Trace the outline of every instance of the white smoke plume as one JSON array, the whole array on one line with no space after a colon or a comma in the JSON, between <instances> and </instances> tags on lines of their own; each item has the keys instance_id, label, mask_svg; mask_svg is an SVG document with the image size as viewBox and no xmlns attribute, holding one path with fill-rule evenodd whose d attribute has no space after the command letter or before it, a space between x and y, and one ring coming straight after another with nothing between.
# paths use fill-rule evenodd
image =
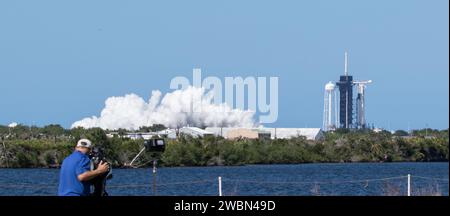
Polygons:
<instances>
[{"instance_id":1,"label":"white smoke plume","mask_svg":"<svg viewBox=\"0 0 450 216\"><path fill-rule=\"evenodd\" d=\"M8 127L13 128L19 125L17 124L19 123L13 122L9 124Z\"/></svg>"},{"instance_id":2,"label":"white smoke plume","mask_svg":"<svg viewBox=\"0 0 450 216\"><path fill-rule=\"evenodd\" d=\"M170 128L174 128L186 126L207 127L254 127L254 111L247 110L233 109L225 103L219 104L212 103L212 93L206 92L204 88L198 88L190 86L184 90L176 90L167 94L161 99L162 95L160 91L152 91L152 96L147 102L142 98L135 94L130 94L120 97L111 97L106 100L104 109L101 112L100 117L93 116L89 118L85 118L72 124L71 128L80 127L88 128L97 127L105 129L117 129L121 128L128 129L138 129L142 126L150 126L154 124L162 124Z\"/></svg>"}]
</instances>

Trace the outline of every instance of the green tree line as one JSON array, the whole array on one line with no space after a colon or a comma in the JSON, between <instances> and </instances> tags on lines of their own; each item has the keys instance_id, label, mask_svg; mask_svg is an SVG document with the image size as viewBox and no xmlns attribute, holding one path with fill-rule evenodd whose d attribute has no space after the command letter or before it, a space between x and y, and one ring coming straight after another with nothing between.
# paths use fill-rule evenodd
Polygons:
<instances>
[{"instance_id":1,"label":"green tree line","mask_svg":"<svg viewBox=\"0 0 450 216\"><path fill-rule=\"evenodd\" d=\"M416 130L411 132L399 131L392 133L386 131L376 132L369 130L351 130L340 130L325 133L323 139L315 141L307 140L303 137L299 137L288 139L243 139L229 140L219 137L194 138L189 136L182 136L173 140L168 140L165 152L158 154L147 152L136 162L143 166L150 166L152 158L157 157L161 166L203 166L257 164L283 164L306 163L343 162L389 162L412 161L422 162L431 161L448 161L449 142L448 137L448 130L436 130L430 129ZM143 146L143 140L134 140L119 136L129 132L121 128L112 138L107 136L108 131L99 128L85 129L81 128L65 129L59 125L50 125L43 127L32 127L19 125L13 128L0 125L0 167L22 168L27 167L57 167L62 163L63 159L73 151L76 141L81 138L91 139L95 145L102 148L109 162L116 167L122 167L129 163ZM165 129L160 124L153 127L144 127L137 131L143 132L154 131Z\"/></svg>"}]
</instances>

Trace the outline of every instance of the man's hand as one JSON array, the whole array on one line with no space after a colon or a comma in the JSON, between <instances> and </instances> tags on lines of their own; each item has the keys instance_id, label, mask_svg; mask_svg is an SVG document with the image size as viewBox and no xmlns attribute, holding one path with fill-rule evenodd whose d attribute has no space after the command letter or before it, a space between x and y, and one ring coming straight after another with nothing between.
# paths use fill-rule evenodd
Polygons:
<instances>
[{"instance_id":1,"label":"man's hand","mask_svg":"<svg viewBox=\"0 0 450 216\"><path fill-rule=\"evenodd\" d=\"M109 164L105 162L101 161L100 162L96 170L90 171L88 171L82 174L78 175L78 180L81 181L88 181L100 175L109 171Z\"/></svg>"},{"instance_id":2,"label":"man's hand","mask_svg":"<svg viewBox=\"0 0 450 216\"><path fill-rule=\"evenodd\" d=\"M105 173L109 171L109 164L106 162L100 161L100 162L96 170L98 170L99 173Z\"/></svg>"}]
</instances>

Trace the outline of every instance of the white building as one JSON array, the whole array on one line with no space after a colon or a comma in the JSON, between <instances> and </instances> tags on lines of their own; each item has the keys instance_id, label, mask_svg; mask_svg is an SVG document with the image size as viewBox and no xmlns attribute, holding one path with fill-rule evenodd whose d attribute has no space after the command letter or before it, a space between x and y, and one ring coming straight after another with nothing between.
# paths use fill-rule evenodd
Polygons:
<instances>
[{"instance_id":1,"label":"white building","mask_svg":"<svg viewBox=\"0 0 450 216\"><path fill-rule=\"evenodd\" d=\"M159 131L157 132L158 136L163 137L165 137L175 139L176 137L176 130L174 129L164 129L166 130Z\"/></svg>"},{"instance_id":2,"label":"white building","mask_svg":"<svg viewBox=\"0 0 450 216\"><path fill-rule=\"evenodd\" d=\"M183 127L178 129L178 134L190 135L191 136L196 138L200 137L211 136L215 135L212 133L207 131L200 128L194 127ZM176 139L177 137L177 129L166 129L166 130L158 132L159 135L161 136L165 136L168 138L172 139Z\"/></svg>"},{"instance_id":3,"label":"white building","mask_svg":"<svg viewBox=\"0 0 450 216\"><path fill-rule=\"evenodd\" d=\"M323 138L323 131L319 128L267 128L263 127L255 128L243 128L223 127L225 128L217 127L208 127L204 130L200 128L194 127L183 127L178 129L166 129L161 131L155 132L148 132L128 133L123 137L127 137L131 139L150 139L154 137L166 137L172 139L176 139L178 134L182 134L189 135L193 137L217 136L221 136L227 139L235 139L240 137L244 138L255 139L260 138L283 139L288 139L303 136L308 140L318 140ZM112 137L113 135L117 135L117 133L112 133L107 136Z\"/></svg>"},{"instance_id":4,"label":"white building","mask_svg":"<svg viewBox=\"0 0 450 216\"><path fill-rule=\"evenodd\" d=\"M302 136L306 137L307 140L317 140L322 139L324 135L322 129L320 128L269 128L269 129L271 133L271 138L274 139L276 138L281 139L287 139Z\"/></svg>"},{"instance_id":5,"label":"white building","mask_svg":"<svg viewBox=\"0 0 450 216\"><path fill-rule=\"evenodd\" d=\"M182 127L184 128L180 128L179 131L180 134L184 134L189 135L193 137L203 137L213 135L213 133L196 127Z\"/></svg>"},{"instance_id":6,"label":"white building","mask_svg":"<svg viewBox=\"0 0 450 216\"><path fill-rule=\"evenodd\" d=\"M172 139L176 139L178 133L180 134L184 134L189 135L193 137L196 137L213 136L213 133L207 131L196 127L182 127L184 128L176 129L166 129L161 131L155 132L131 132L127 133L122 136L119 135L118 132L112 132L106 135L110 138L117 136L127 138L129 138L133 140L141 139L145 139L147 140L156 137L166 137Z\"/></svg>"},{"instance_id":7,"label":"white building","mask_svg":"<svg viewBox=\"0 0 450 216\"><path fill-rule=\"evenodd\" d=\"M157 133L155 132L138 132L134 133L128 133L125 135L123 136L129 138L133 140L142 139L150 139L155 136L157 136Z\"/></svg>"}]
</instances>

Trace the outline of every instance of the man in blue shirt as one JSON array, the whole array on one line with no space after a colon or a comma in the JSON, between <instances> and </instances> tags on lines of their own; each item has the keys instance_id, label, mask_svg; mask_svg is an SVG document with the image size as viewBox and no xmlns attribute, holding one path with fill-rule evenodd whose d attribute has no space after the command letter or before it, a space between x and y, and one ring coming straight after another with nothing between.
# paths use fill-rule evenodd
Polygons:
<instances>
[{"instance_id":1,"label":"man in blue shirt","mask_svg":"<svg viewBox=\"0 0 450 216\"><path fill-rule=\"evenodd\" d=\"M109 165L106 163L101 161L96 170L91 170L91 163L88 155L91 150L92 144L90 140L86 139L80 139L77 144L74 152L66 158L64 160L60 172L60 179L58 191L58 196L86 196L90 195L90 185L89 180L90 180L109 171Z\"/></svg>"}]
</instances>

